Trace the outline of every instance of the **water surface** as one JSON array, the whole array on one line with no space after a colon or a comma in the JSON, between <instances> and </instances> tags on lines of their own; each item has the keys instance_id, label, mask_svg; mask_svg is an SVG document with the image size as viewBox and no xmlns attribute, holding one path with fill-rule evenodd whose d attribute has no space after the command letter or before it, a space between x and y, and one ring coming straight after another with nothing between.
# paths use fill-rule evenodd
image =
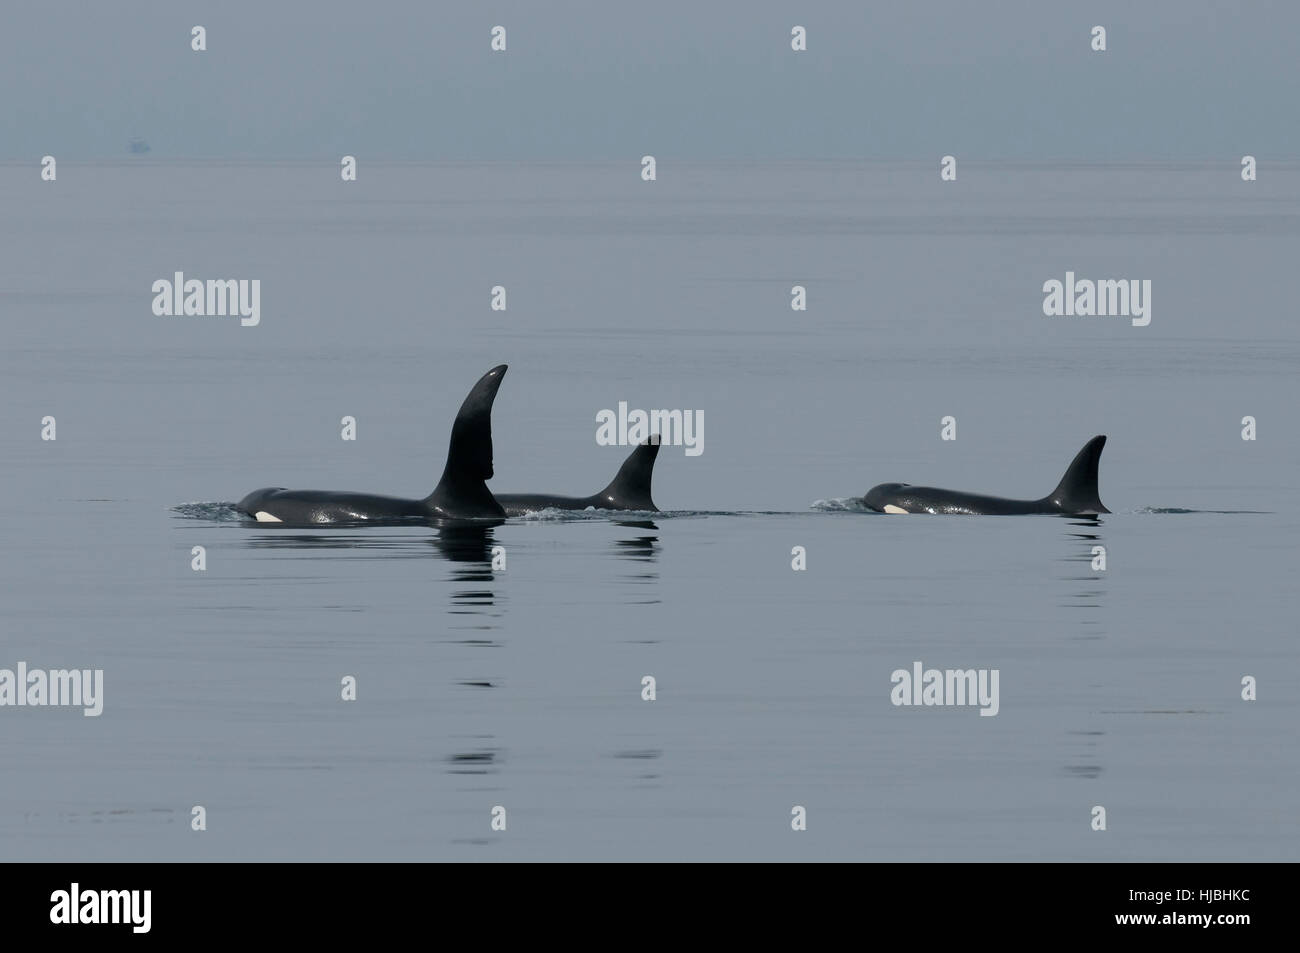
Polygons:
<instances>
[{"instance_id":1,"label":"water surface","mask_svg":"<svg viewBox=\"0 0 1300 953\"><path fill-rule=\"evenodd\" d=\"M0 166L1 433L8 547L0 561L0 666L104 668L105 714L29 708L1 712L0 855L10 859L535 859L1202 860L1296 859L1298 786L1294 575L1300 462L1294 411L1300 352L1290 291L1300 220L1300 167L1284 166L1245 189L1232 165L1051 166L963 163L959 183L941 184L930 163L677 164L650 185L625 164L372 164L346 187L331 164L142 162L60 166L57 188L43 187L28 165ZM627 451L594 443L596 411L628 405L704 410L705 453L661 450L653 495L666 514L549 514L488 527L277 528L223 519L218 504L268 484L424 496L438 480L453 412L478 375L500 361L512 365L495 406L495 490L589 494L608 482ZM888 518L859 512L851 500L878 482L905 481L1025 497L1047 493L1085 439L1106 432L1101 518ZM1065 274L1153 279L1153 323L1043 317L1040 286ZM153 316L151 283L174 273L262 279L262 323ZM937 668L999 668L1000 713L890 705L890 673L918 661ZM1242 676L1259 678L1259 701L1240 700ZM808 288L808 311L790 310L792 285ZM808 831L790 831L792 806L808 808ZM189 830L194 804L207 807L208 831ZM1257 417L1259 440L1240 440L1242 416ZM1092 806L1106 806L1108 831L1089 829ZM488 308L496 284L508 287L508 311ZM43 416L57 417L57 442L39 440ZM943 416L958 418L958 440L939 440ZM489 829L494 805L507 807L508 831ZM358 441L339 439L344 415L358 419ZM343 676L356 676L357 701L339 700ZM206 547L207 571L190 571L192 546ZM791 571L792 547L806 547L808 571ZM1107 548L1106 572L1090 568L1094 546ZM644 675L657 679L657 700L641 700Z\"/></svg>"}]
</instances>

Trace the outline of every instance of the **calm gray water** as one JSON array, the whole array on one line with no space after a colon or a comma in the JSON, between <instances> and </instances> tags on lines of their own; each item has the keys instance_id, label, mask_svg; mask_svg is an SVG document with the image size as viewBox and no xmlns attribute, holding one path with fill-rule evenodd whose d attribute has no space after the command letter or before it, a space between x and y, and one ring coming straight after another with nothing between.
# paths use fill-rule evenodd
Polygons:
<instances>
[{"instance_id":1,"label":"calm gray water","mask_svg":"<svg viewBox=\"0 0 1300 953\"><path fill-rule=\"evenodd\" d=\"M430 859L1295 860L1300 850L1295 566L1300 443L1295 413L1300 351L1293 285L1300 233L1300 165L1268 164L1257 183L1242 183L1236 164L1078 166L962 163L957 183L940 183L936 163L660 164L658 182L642 183L635 158L612 164L367 164L345 185L335 164L60 163L57 183L42 183L33 163L0 165L0 431L7 545L0 560L0 667L104 669L103 716L56 708L0 708L0 857L7 859ZM221 504L267 484L424 496L439 477L454 409L483 370L510 363L494 412L496 490L591 494L608 481L627 451L595 444L595 412L619 405L703 410L705 453L661 450L653 493L665 515L518 519L478 531L408 527L302 530L221 520ZM1105 432L1099 522L1038 518L888 518L855 511L850 498L894 479L1028 497L1047 493L1086 438ZM1070 269L1081 277L1151 279L1152 322L1043 316L1041 285ZM261 279L261 323L153 315L151 283L173 275ZM999 669L1000 712L892 706L890 674L919 660L927 667ZM790 310L792 285L807 287L808 311ZM492 286L507 287L508 311L489 309ZM957 441L939 440L943 416L957 417ZM191 571L191 547L207 547L207 571ZM808 571L791 571L791 547L806 547ZM357 418L358 440L340 440L342 416ZM342 676L356 676L357 701L340 700ZM207 808L207 831L190 830L192 806ZM792 806L807 808L807 831L791 830ZM1107 571L1090 568L1094 545L1107 547ZM1241 440L1243 416L1257 418L1258 440ZM1258 679L1258 701L1240 699L1246 675ZM1107 831L1090 829L1093 806L1106 807ZM641 700L642 676L656 677L657 700ZM492 546L507 551L506 571L489 569ZM57 418L57 441L40 439L44 416ZM489 827L495 805L507 808L507 831Z\"/></svg>"}]
</instances>

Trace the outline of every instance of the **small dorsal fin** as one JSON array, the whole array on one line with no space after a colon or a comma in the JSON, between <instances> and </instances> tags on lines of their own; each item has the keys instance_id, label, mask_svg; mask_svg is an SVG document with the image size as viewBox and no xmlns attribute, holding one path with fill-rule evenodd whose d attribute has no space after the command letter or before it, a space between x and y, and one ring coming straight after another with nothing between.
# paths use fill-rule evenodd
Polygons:
<instances>
[{"instance_id":1,"label":"small dorsal fin","mask_svg":"<svg viewBox=\"0 0 1300 953\"><path fill-rule=\"evenodd\" d=\"M1111 512L1101 503L1099 496L1099 460L1107 439L1105 435L1099 435L1087 442L1074 458L1057 487L1046 499L1065 513L1075 514Z\"/></svg>"},{"instance_id":2,"label":"small dorsal fin","mask_svg":"<svg viewBox=\"0 0 1300 953\"><path fill-rule=\"evenodd\" d=\"M651 495L651 485L654 464L660 447L660 434L654 434L632 451L610 484L596 495L603 502L621 508L634 510L657 511Z\"/></svg>"}]
</instances>

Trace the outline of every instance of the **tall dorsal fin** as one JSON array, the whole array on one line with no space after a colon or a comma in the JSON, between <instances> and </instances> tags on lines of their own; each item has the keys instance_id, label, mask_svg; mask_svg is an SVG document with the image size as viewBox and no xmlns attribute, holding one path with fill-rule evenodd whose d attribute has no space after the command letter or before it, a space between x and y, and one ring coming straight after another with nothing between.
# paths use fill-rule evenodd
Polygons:
<instances>
[{"instance_id":1,"label":"tall dorsal fin","mask_svg":"<svg viewBox=\"0 0 1300 953\"><path fill-rule=\"evenodd\" d=\"M1105 435L1099 435L1087 442L1074 458L1055 490L1044 499L1066 513L1075 514L1111 512L1101 503L1099 496L1099 460L1107 439Z\"/></svg>"},{"instance_id":2,"label":"tall dorsal fin","mask_svg":"<svg viewBox=\"0 0 1300 953\"><path fill-rule=\"evenodd\" d=\"M493 477L493 453L491 431L491 412L494 400L507 368L503 363L490 370L479 379L463 402L453 424L446 464L441 478L435 489L424 501L438 515L453 518L504 517L504 510L488 489L485 481Z\"/></svg>"},{"instance_id":3,"label":"tall dorsal fin","mask_svg":"<svg viewBox=\"0 0 1300 953\"><path fill-rule=\"evenodd\" d=\"M651 485L654 464L660 447L660 434L654 434L632 451L610 484L596 495L604 504L626 509L652 511L658 510L651 497Z\"/></svg>"}]
</instances>

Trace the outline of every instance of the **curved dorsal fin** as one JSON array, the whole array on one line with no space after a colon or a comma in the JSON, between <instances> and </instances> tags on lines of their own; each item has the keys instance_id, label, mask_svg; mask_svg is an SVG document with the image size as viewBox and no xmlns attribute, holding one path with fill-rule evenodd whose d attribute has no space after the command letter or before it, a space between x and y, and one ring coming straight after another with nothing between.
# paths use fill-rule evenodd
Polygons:
<instances>
[{"instance_id":1,"label":"curved dorsal fin","mask_svg":"<svg viewBox=\"0 0 1300 953\"><path fill-rule=\"evenodd\" d=\"M1073 514L1110 512L1101 502L1099 496L1099 460L1107 438L1100 434L1087 442L1074 458L1058 485L1046 500L1064 512Z\"/></svg>"},{"instance_id":2,"label":"curved dorsal fin","mask_svg":"<svg viewBox=\"0 0 1300 953\"><path fill-rule=\"evenodd\" d=\"M453 424L446 463L440 482L424 502L442 516L454 518L504 517L504 510L488 489L485 482L493 476L493 453L491 431L491 412L494 400L507 368L504 363L490 370L479 379L463 402Z\"/></svg>"},{"instance_id":3,"label":"curved dorsal fin","mask_svg":"<svg viewBox=\"0 0 1300 953\"><path fill-rule=\"evenodd\" d=\"M660 446L660 435L655 433L633 450L609 485L596 495L602 502L615 504L619 508L650 511L658 510L651 497L651 486L654 463Z\"/></svg>"}]
</instances>

